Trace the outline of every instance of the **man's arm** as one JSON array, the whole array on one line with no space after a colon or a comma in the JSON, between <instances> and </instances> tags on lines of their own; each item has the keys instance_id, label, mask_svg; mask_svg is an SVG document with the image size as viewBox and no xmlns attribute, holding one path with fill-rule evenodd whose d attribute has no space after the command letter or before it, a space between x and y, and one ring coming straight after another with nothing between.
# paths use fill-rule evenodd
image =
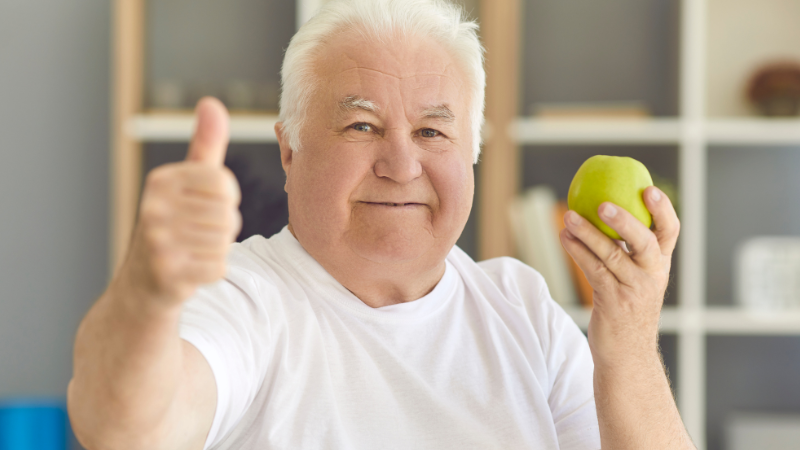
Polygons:
<instances>
[{"instance_id":1,"label":"man's arm","mask_svg":"<svg viewBox=\"0 0 800 450\"><path fill-rule=\"evenodd\" d=\"M192 346L178 337L178 317L180 309L149 310L141 305L149 302L142 297L126 294L135 290L118 277L89 312L79 328L75 344L74 375L68 389L68 401L70 418L78 438L88 449L202 449L216 406L216 385L210 368L201 354Z\"/></svg>"},{"instance_id":2,"label":"man's arm","mask_svg":"<svg viewBox=\"0 0 800 450\"><path fill-rule=\"evenodd\" d=\"M85 317L77 333L74 356L74 373L68 389L68 407L72 425L79 440L89 449L201 450L214 417L217 396L215 380L210 367L198 350L179 337L178 324L183 302L188 299L199 285L216 281L224 276L227 251L240 226L238 211L239 193L234 177L223 165L228 138L228 118L222 103L213 99L205 99L197 104L197 128L186 161L157 168L148 176L143 192L139 218L127 257L107 289Z\"/></svg>"},{"instance_id":3,"label":"man's arm","mask_svg":"<svg viewBox=\"0 0 800 450\"><path fill-rule=\"evenodd\" d=\"M695 449L680 417L666 377L658 346L658 321L669 276L671 258L679 232L679 221L668 198L658 188L650 187L642 195L656 225L652 231L623 209L609 203L601 204L598 215L626 241L625 246L613 241L572 210L565 215L566 228L561 234L562 243L585 273L594 290L594 307L588 330L589 342L595 366L594 387L602 447L606 449Z\"/></svg>"}]
</instances>

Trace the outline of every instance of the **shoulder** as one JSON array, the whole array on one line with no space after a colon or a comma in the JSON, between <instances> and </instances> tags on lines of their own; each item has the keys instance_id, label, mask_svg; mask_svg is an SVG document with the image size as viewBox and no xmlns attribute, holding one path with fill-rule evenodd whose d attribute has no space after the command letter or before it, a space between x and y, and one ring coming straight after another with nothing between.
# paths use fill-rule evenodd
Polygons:
<instances>
[{"instance_id":1,"label":"shoulder","mask_svg":"<svg viewBox=\"0 0 800 450\"><path fill-rule=\"evenodd\" d=\"M554 313L553 309L560 309L551 297L544 278L539 272L522 262L512 257L498 257L476 263L465 253L456 247L448 258L458 269L464 279L465 284L482 293L487 300L496 305L505 303L525 311L521 314L539 323L534 323L537 327L546 326L546 320L541 320L550 317Z\"/></svg>"},{"instance_id":2,"label":"shoulder","mask_svg":"<svg viewBox=\"0 0 800 450\"><path fill-rule=\"evenodd\" d=\"M528 308L539 305L549 297L546 283L542 275L536 270L515 258L509 257L500 257L482 261L476 264L479 269L504 296L514 303L519 303Z\"/></svg>"},{"instance_id":3,"label":"shoulder","mask_svg":"<svg viewBox=\"0 0 800 450\"><path fill-rule=\"evenodd\" d=\"M549 343L551 334L560 334L566 327L572 329L577 327L572 319L560 305L552 299L545 279L539 272L515 258L507 257L494 258L477 263L472 262L467 255L460 251L459 255L452 255L462 262L466 257L474 265L473 269L480 272L466 275L482 278L492 286L484 287L486 291L492 290L495 296L502 296L507 302L522 308L522 314L542 338L544 345Z\"/></svg>"},{"instance_id":4,"label":"shoulder","mask_svg":"<svg viewBox=\"0 0 800 450\"><path fill-rule=\"evenodd\" d=\"M240 243L232 243L227 257L228 269L225 280L244 290L255 285L268 286L273 286L281 280L288 277L286 259L290 257L280 250L280 245L277 235L268 239L260 235L254 235Z\"/></svg>"}]
</instances>

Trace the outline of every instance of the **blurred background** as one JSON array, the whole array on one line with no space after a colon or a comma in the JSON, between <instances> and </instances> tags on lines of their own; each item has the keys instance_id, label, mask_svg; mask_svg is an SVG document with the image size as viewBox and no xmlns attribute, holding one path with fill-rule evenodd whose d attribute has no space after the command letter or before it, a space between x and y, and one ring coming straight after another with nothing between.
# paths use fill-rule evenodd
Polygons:
<instances>
[{"instance_id":1,"label":"blurred background","mask_svg":"<svg viewBox=\"0 0 800 450\"><path fill-rule=\"evenodd\" d=\"M643 162L678 208L683 228L662 320L662 351L684 421L700 449L794 449L800 441L800 238L800 32L800 0L464 0L460 2L479 24L488 59L487 130L484 151L477 170L476 204L458 245L477 260L506 254L519 257L545 274L555 297L583 328L587 325L592 301L583 278L557 244L556 235L571 177L583 161L594 154L631 156ZM0 0L0 349L0 449L54 449L72 445L56 438L34 444L22 431L27 420L63 434L63 400L71 372L72 343L79 320L103 290L127 243L143 178L153 167L183 158L192 126L191 107L203 95L217 95L232 112L232 141L226 163L238 177L243 190L241 240L255 234L271 235L283 228L287 218L283 177L272 127L276 119L281 58L292 35L324 0L74 0L70 2Z\"/></svg>"}]
</instances>

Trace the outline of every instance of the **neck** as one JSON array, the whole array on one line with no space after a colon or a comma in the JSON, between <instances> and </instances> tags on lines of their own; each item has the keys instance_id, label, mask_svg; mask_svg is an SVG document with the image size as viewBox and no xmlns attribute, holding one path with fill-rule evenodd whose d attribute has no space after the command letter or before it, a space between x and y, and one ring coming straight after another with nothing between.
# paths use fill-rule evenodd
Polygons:
<instances>
[{"instance_id":1,"label":"neck","mask_svg":"<svg viewBox=\"0 0 800 450\"><path fill-rule=\"evenodd\" d=\"M368 306L375 308L418 300L431 292L442 278L446 267L443 260L441 265L434 270L430 270L425 273L417 273L409 277L392 277L392 279L378 279L366 280L363 276L349 277L344 274L331 274L347 289ZM413 279L412 284L407 281Z\"/></svg>"},{"instance_id":2,"label":"neck","mask_svg":"<svg viewBox=\"0 0 800 450\"><path fill-rule=\"evenodd\" d=\"M352 254L346 263L327 254L314 254L309 252L320 265L350 292L368 306L375 308L414 301L423 297L432 291L444 275L446 266L444 259L432 264L426 261L406 261L394 264L379 264ZM297 240L297 236L289 223L289 230Z\"/></svg>"}]
</instances>

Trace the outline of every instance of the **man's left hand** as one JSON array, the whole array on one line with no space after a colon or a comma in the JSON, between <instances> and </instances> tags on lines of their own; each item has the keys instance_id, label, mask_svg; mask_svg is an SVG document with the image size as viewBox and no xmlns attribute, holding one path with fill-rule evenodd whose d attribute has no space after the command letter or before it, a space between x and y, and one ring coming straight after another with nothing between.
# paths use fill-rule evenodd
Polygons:
<instances>
[{"instance_id":1,"label":"man's left hand","mask_svg":"<svg viewBox=\"0 0 800 450\"><path fill-rule=\"evenodd\" d=\"M598 210L599 217L623 238L624 242L612 240L573 210L565 215L566 228L560 234L562 244L583 271L594 290L594 307L588 330L589 342L596 365L616 365L651 359L657 355L658 325L665 292L669 281L672 254L676 244L680 226L676 213L668 197L656 187L648 187L643 194L643 199L653 218L654 226L652 231L622 208L609 202L601 204Z\"/></svg>"}]
</instances>

